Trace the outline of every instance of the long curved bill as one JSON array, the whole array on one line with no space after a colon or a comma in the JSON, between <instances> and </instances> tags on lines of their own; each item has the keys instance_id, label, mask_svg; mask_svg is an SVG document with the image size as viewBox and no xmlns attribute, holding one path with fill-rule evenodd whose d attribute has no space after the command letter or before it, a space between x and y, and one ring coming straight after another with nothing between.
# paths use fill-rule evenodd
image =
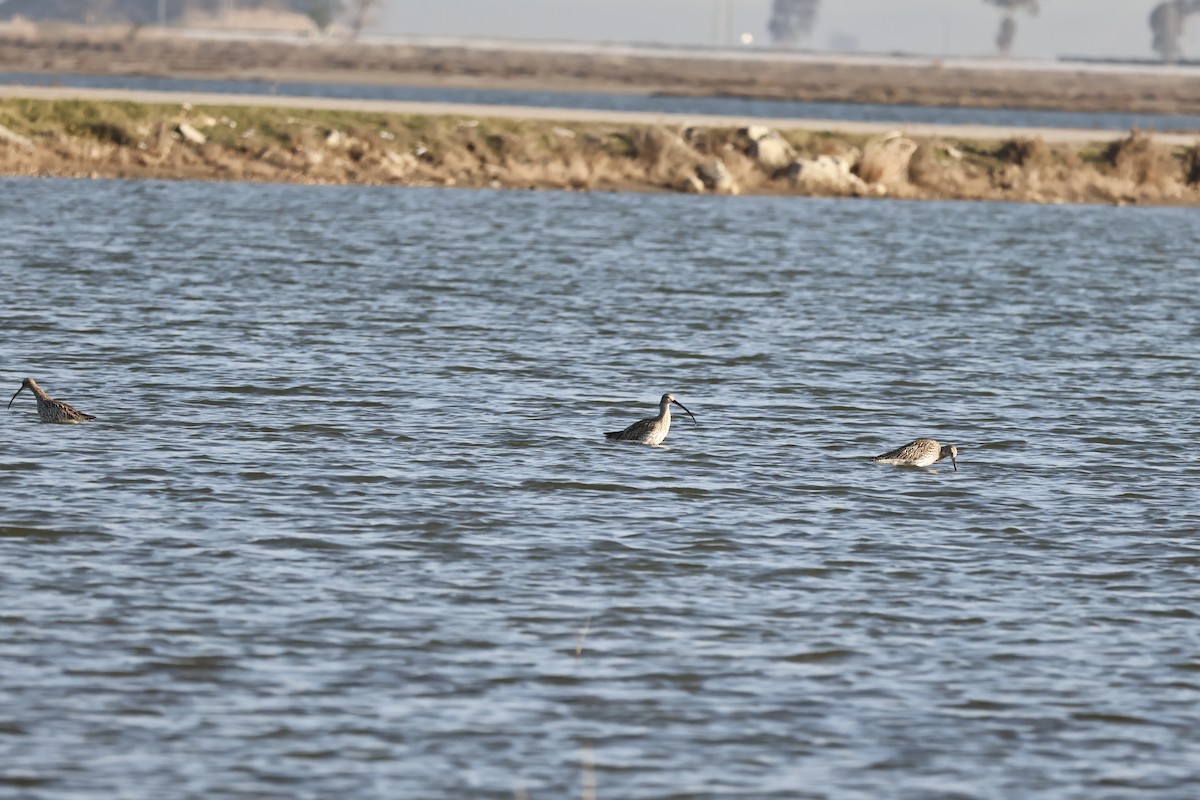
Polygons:
<instances>
[{"instance_id":1,"label":"long curved bill","mask_svg":"<svg viewBox=\"0 0 1200 800\"><path fill-rule=\"evenodd\" d=\"M672 403L679 406L681 408L692 418L694 424L698 424L691 412L681 403L676 400L672 399Z\"/></svg>"},{"instance_id":2,"label":"long curved bill","mask_svg":"<svg viewBox=\"0 0 1200 800\"><path fill-rule=\"evenodd\" d=\"M21 386L13 396L8 405L7 408L11 408L12 403L15 399L25 387Z\"/></svg>"}]
</instances>

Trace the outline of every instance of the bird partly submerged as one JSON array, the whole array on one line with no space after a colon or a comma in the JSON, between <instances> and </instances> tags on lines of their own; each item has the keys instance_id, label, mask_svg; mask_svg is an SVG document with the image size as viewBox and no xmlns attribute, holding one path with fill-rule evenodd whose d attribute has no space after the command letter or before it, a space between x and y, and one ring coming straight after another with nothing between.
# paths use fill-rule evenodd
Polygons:
<instances>
[{"instance_id":1,"label":"bird partly submerged","mask_svg":"<svg viewBox=\"0 0 1200 800\"><path fill-rule=\"evenodd\" d=\"M83 413L64 402L52 399L32 378L25 378L21 386L13 396L8 405L10 409L13 402L23 389L29 389L35 397L40 418L42 422L71 424L94 420L94 416Z\"/></svg>"},{"instance_id":2,"label":"bird partly submerged","mask_svg":"<svg viewBox=\"0 0 1200 800\"><path fill-rule=\"evenodd\" d=\"M950 458L955 471L957 471L956 459L958 452L957 447L951 444L941 445L935 440L926 438L919 438L901 447L870 459L872 462L899 465L926 467L948 457Z\"/></svg>"},{"instance_id":3,"label":"bird partly submerged","mask_svg":"<svg viewBox=\"0 0 1200 800\"><path fill-rule=\"evenodd\" d=\"M697 424L694 415L682 404L678 402L671 393L662 395L659 406L659 412L656 417L640 420L621 431L605 433L606 439L614 441L624 441L635 442L650 445L658 445L665 439L669 431L671 422L670 404L679 405L692 419L693 423Z\"/></svg>"}]
</instances>

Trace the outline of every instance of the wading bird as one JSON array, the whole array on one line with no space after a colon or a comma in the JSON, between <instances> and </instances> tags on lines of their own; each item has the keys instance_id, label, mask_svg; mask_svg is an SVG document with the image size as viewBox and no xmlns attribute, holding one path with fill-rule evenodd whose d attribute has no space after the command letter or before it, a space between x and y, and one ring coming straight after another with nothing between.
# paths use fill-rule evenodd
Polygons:
<instances>
[{"instance_id":1,"label":"wading bird","mask_svg":"<svg viewBox=\"0 0 1200 800\"><path fill-rule=\"evenodd\" d=\"M71 424L94 420L94 416L82 413L66 403L52 399L32 378L25 378L8 405L9 409L22 390L28 389L35 395L39 415L42 422Z\"/></svg>"},{"instance_id":2,"label":"wading bird","mask_svg":"<svg viewBox=\"0 0 1200 800\"><path fill-rule=\"evenodd\" d=\"M670 405L675 404L684 410L692 419L694 424L698 424L690 411L675 399L673 395L668 393L662 396L659 406L659 413L656 417L640 420L621 431L605 433L606 439L614 441L624 441L635 442L650 445L658 445L665 439L670 429L671 419Z\"/></svg>"},{"instance_id":3,"label":"wading bird","mask_svg":"<svg viewBox=\"0 0 1200 800\"><path fill-rule=\"evenodd\" d=\"M870 459L872 462L899 465L905 465L927 467L945 458L950 457L955 471L957 471L956 459L958 452L956 445L940 445L936 440L925 438L919 438L910 443L896 449Z\"/></svg>"}]
</instances>

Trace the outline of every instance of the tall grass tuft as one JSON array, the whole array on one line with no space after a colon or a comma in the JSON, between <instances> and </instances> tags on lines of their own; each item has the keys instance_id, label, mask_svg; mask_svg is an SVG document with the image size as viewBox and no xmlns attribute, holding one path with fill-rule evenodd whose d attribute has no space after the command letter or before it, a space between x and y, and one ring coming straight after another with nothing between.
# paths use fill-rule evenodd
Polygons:
<instances>
[{"instance_id":1,"label":"tall grass tuft","mask_svg":"<svg viewBox=\"0 0 1200 800\"><path fill-rule=\"evenodd\" d=\"M1110 166L1112 176L1129 181L1138 187L1147 186L1159 188L1177 180L1178 167L1166 149L1158 147L1154 144L1151 135L1135 130L1128 137L1113 142L1104 150L1103 159Z\"/></svg>"}]
</instances>

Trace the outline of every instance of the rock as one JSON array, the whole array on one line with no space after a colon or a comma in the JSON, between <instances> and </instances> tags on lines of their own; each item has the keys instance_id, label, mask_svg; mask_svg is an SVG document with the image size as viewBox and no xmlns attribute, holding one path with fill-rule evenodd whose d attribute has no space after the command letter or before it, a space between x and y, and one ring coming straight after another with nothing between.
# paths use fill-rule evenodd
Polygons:
<instances>
[{"instance_id":1,"label":"rock","mask_svg":"<svg viewBox=\"0 0 1200 800\"><path fill-rule=\"evenodd\" d=\"M19 147L24 149L31 150L35 148L33 141L12 131L6 127L0 124L0 142L10 146Z\"/></svg>"},{"instance_id":2,"label":"rock","mask_svg":"<svg viewBox=\"0 0 1200 800\"><path fill-rule=\"evenodd\" d=\"M807 191L817 191L841 194L861 194L867 189L867 184L860 178L851 172L852 165L849 159L840 156L821 155L814 159L797 159L792 162L788 170L788 177L794 187Z\"/></svg>"},{"instance_id":3,"label":"rock","mask_svg":"<svg viewBox=\"0 0 1200 800\"><path fill-rule=\"evenodd\" d=\"M325 146L334 148L342 146L345 140L345 138L341 132L335 129L327 132L325 136Z\"/></svg>"},{"instance_id":4,"label":"rock","mask_svg":"<svg viewBox=\"0 0 1200 800\"><path fill-rule=\"evenodd\" d=\"M897 132L892 132L868 142L864 149L862 159L859 166L859 176L869 183L893 184L906 181L909 163L917 147L916 143Z\"/></svg>"},{"instance_id":5,"label":"rock","mask_svg":"<svg viewBox=\"0 0 1200 800\"><path fill-rule=\"evenodd\" d=\"M291 166L291 161L287 154L276 147L269 145L259 152L257 156L258 160L278 169L284 169Z\"/></svg>"},{"instance_id":6,"label":"rock","mask_svg":"<svg viewBox=\"0 0 1200 800\"><path fill-rule=\"evenodd\" d=\"M777 170L787 167L796 157L796 152L787 140L776 133L753 142L750 153L764 169Z\"/></svg>"},{"instance_id":7,"label":"rock","mask_svg":"<svg viewBox=\"0 0 1200 800\"><path fill-rule=\"evenodd\" d=\"M715 157L710 160L699 163L696 167L696 174L703 183L706 188L717 193L737 195L740 190L723 161Z\"/></svg>"},{"instance_id":8,"label":"rock","mask_svg":"<svg viewBox=\"0 0 1200 800\"><path fill-rule=\"evenodd\" d=\"M742 129L741 133L747 137L751 142L755 142L773 133L772 129L761 125L751 125Z\"/></svg>"},{"instance_id":9,"label":"rock","mask_svg":"<svg viewBox=\"0 0 1200 800\"><path fill-rule=\"evenodd\" d=\"M762 168L772 171L782 169L789 166L795 159L797 154L789 142L779 133L769 128L759 125L752 125L745 128L740 131L750 140L749 155L757 161Z\"/></svg>"},{"instance_id":10,"label":"rock","mask_svg":"<svg viewBox=\"0 0 1200 800\"><path fill-rule=\"evenodd\" d=\"M384 163L385 170L394 178L404 178L419 166L417 157L410 153L398 153L390 151L386 155Z\"/></svg>"},{"instance_id":11,"label":"rock","mask_svg":"<svg viewBox=\"0 0 1200 800\"><path fill-rule=\"evenodd\" d=\"M176 126L175 130L183 140L194 144L201 145L205 144L207 140L205 135L188 123L182 122Z\"/></svg>"},{"instance_id":12,"label":"rock","mask_svg":"<svg viewBox=\"0 0 1200 800\"><path fill-rule=\"evenodd\" d=\"M706 190L704 182L695 175L689 175L684 178L680 187L680 191L690 194L704 194Z\"/></svg>"}]
</instances>

